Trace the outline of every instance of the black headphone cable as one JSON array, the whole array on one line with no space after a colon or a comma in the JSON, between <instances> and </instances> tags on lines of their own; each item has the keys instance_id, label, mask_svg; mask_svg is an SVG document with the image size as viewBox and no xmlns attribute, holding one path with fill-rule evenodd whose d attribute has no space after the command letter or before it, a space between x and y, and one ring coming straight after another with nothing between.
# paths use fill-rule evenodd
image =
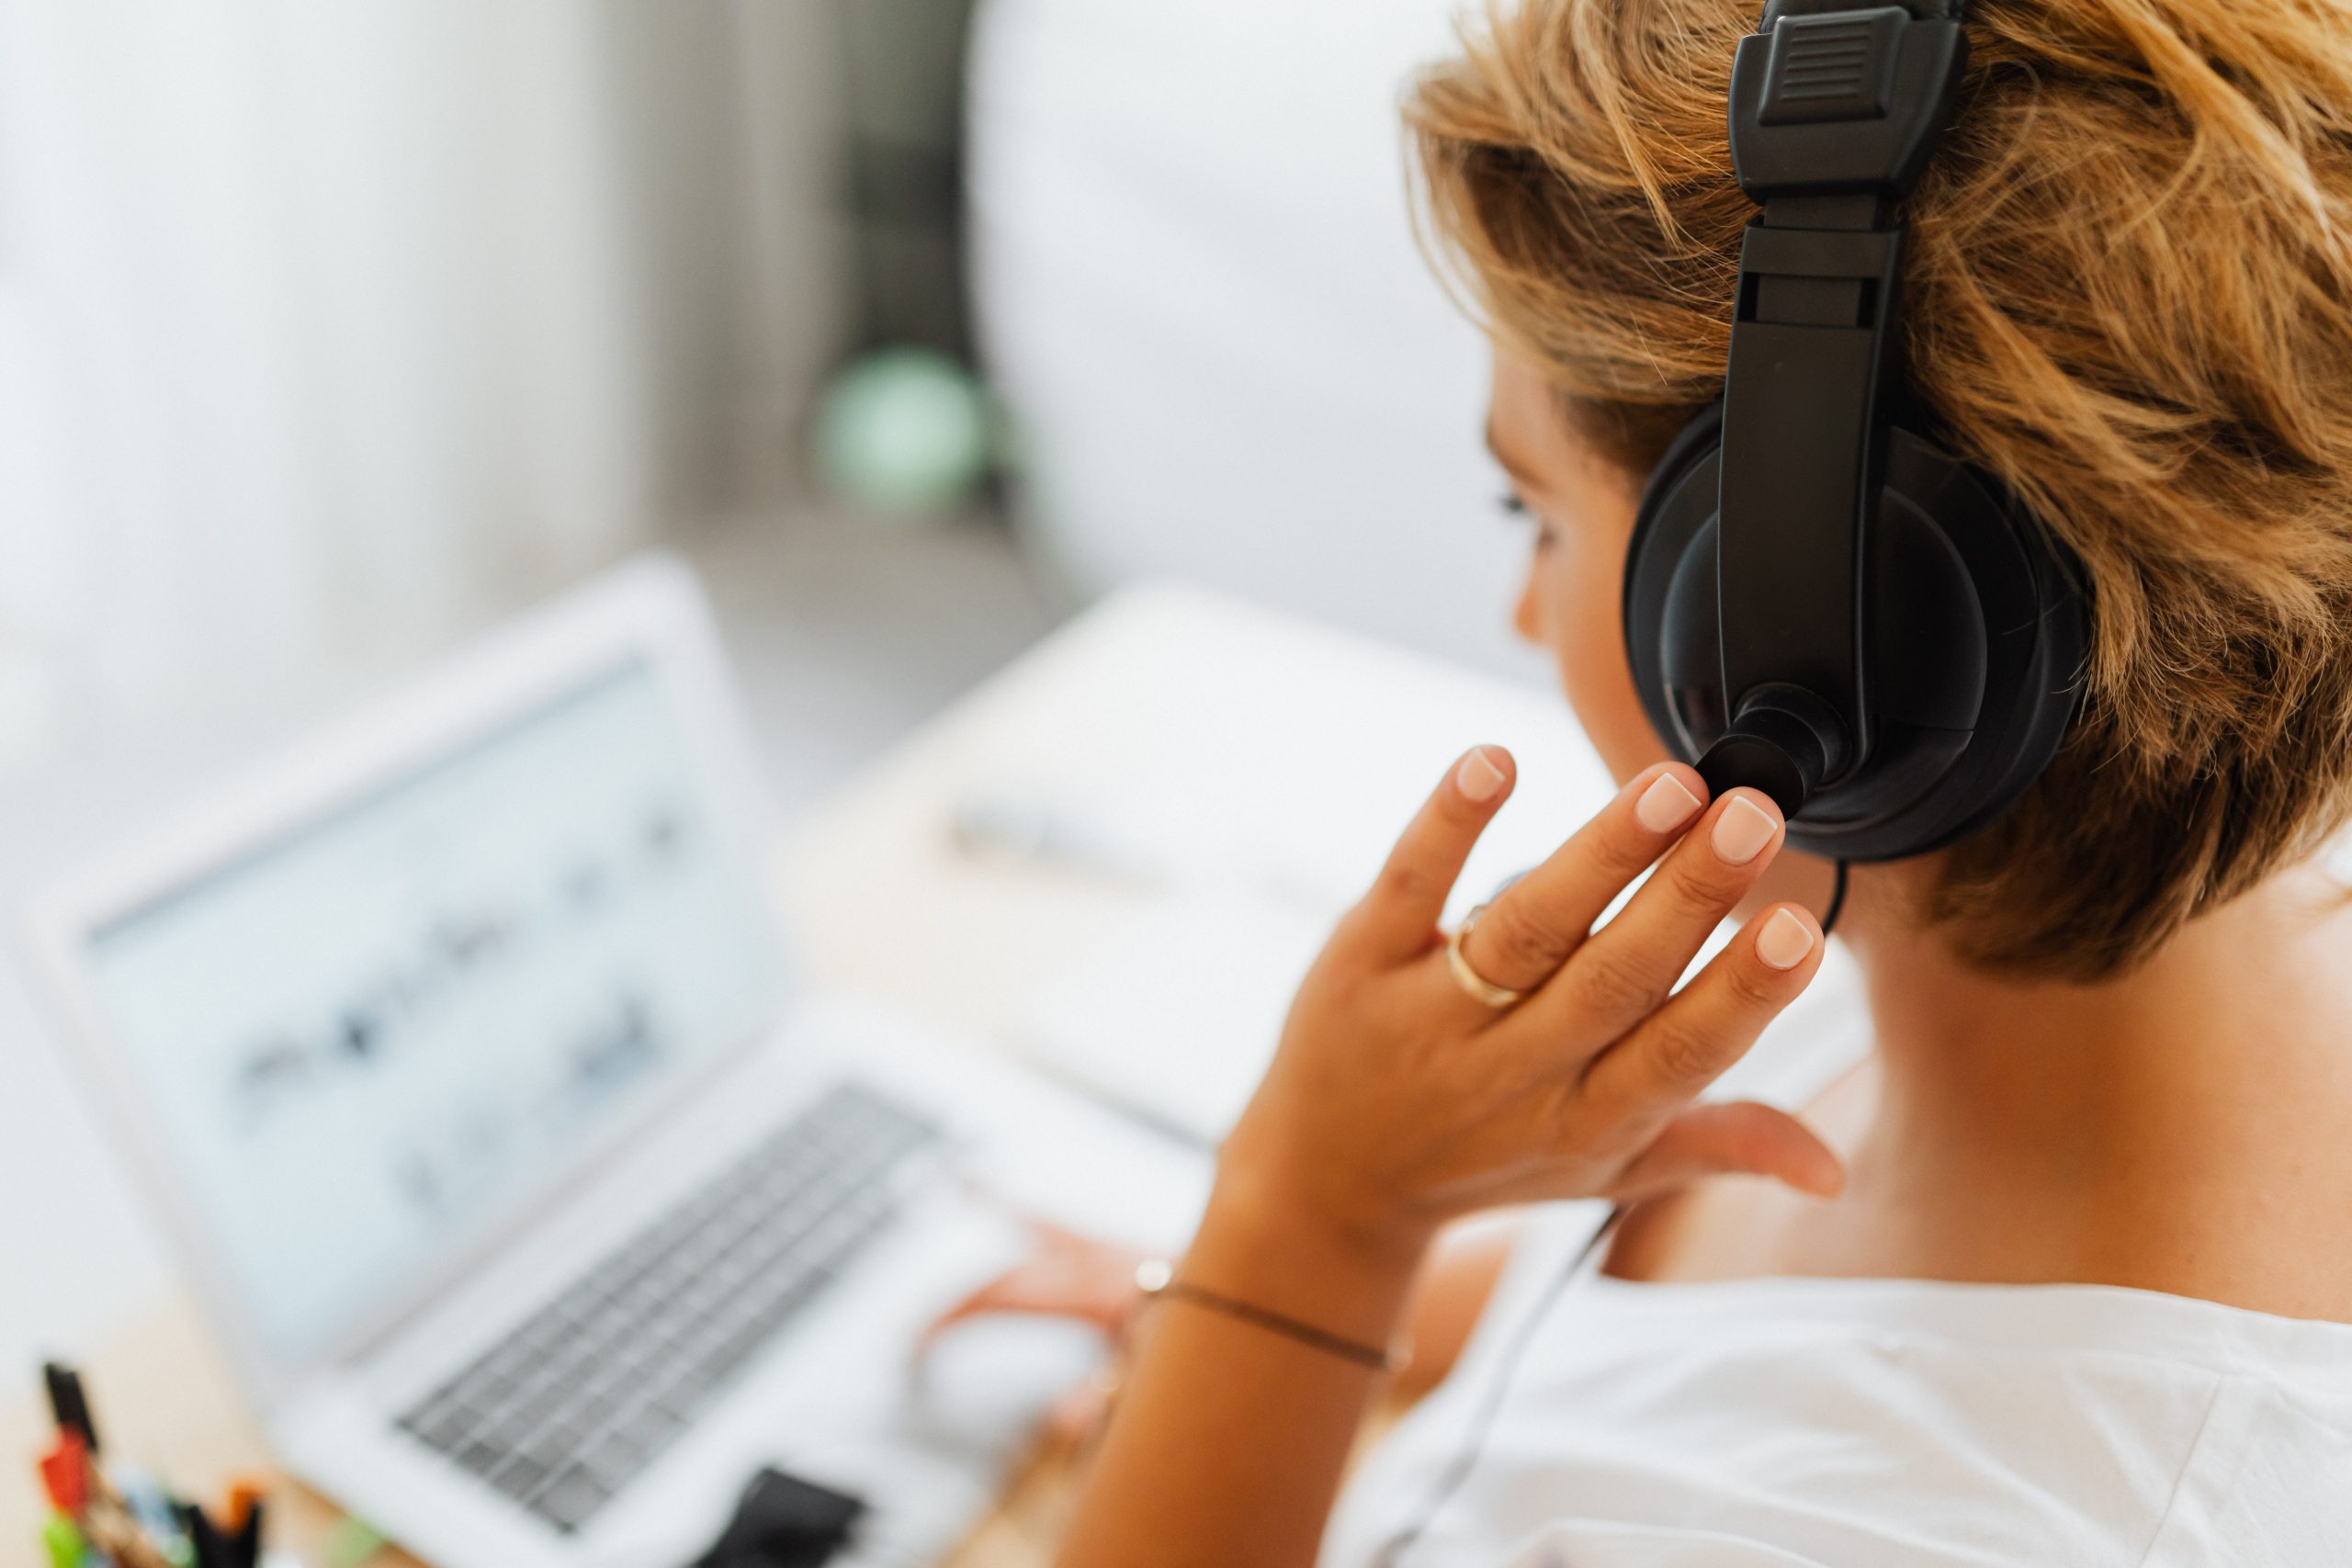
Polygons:
<instances>
[{"instance_id":1,"label":"black headphone cable","mask_svg":"<svg viewBox=\"0 0 2352 1568\"><path fill-rule=\"evenodd\" d=\"M1497 1372L1471 1419L1467 1434L1438 1478L1418 1516L1385 1540L1374 1560L1374 1568L1397 1568L1400 1554L1417 1543L1470 1477L1481 1459L1507 1394L1526 1353L1544 1322L1606 1240L1612 1235L1626 1210L1622 1204L1612 1208L1597 1229L1545 1284L1503 1350Z\"/></svg>"}]
</instances>

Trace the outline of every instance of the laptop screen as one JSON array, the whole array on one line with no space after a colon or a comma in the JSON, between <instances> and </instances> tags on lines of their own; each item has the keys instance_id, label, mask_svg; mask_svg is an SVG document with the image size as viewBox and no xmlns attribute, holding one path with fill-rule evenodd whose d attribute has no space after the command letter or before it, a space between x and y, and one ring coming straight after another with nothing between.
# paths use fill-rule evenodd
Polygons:
<instances>
[{"instance_id":1,"label":"laptop screen","mask_svg":"<svg viewBox=\"0 0 2352 1568\"><path fill-rule=\"evenodd\" d=\"M91 936L90 966L104 1018L268 1348L290 1359L316 1349L490 1228L690 1068L741 1043L775 1015L783 981L752 863L724 832L657 669L636 659L113 919Z\"/></svg>"}]
</instances>

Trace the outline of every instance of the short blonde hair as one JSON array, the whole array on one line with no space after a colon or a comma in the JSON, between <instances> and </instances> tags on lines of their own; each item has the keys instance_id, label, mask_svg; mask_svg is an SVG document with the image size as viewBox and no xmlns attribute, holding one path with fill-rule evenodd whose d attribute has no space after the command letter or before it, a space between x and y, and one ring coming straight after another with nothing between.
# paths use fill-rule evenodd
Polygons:
<instances>
[{"instance_id":1,"label":"short blonde hair","mask_svg":"<svg viewBox=\"0 0 2352 1568\"><path fill-rule=\"evenodd\" d=\"M1946 855L1923 910L1976 963L2019 974L2092 981L2126 971L2190 919L2312 852L2352 799L2352 0L1977 0L1960 117L1913 200L1905 281L1912 379L1946 442L2008 483L2083 559L2098 621L2085 709L2061 757L2018 807ZM1528 0L1466 30L1461 54L1420 77L1407 105L1428 211L1460 283L1500 346L1549 375L1583 434L1637 474L1722 384L1740 234L1755 210L1731 178L1724 121L1729 62L1761 0Z\"/></svg>"}]
</instances>

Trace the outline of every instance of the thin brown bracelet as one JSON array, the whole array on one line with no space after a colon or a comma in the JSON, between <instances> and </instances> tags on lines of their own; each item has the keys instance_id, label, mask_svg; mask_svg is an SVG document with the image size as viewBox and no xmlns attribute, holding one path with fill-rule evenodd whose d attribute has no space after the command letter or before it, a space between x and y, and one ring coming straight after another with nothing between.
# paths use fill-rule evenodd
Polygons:
<instances>
[{"instance_id":1,"label":"thin brown bracelet","mask_svg":"<svg viewBox=\"0 0 2352 1568\"><path fill-rule=\"evenodd\" d=\"M1402 1348L1384 1349L1331 1333L1301 1320L1176 1279L1169 1263L1150 1259L1137 1266L1135 1282L1147 1300L1186 1301L1286 1337L1303 1345L1378 1372L1395 1373L1409 1360L1409 1352Z\"/></svg>"}]
</instances>

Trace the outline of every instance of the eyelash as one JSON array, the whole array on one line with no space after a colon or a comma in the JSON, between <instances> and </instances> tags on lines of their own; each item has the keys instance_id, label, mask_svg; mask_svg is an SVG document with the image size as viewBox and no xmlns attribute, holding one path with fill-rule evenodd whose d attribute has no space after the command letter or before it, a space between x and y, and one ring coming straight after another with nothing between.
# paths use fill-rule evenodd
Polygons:
<instances>
[{"instance_id":1,"label":"eyelash","mask_svg":"<svg viewBox=\"0 0 2352 1568\"><path fill-rule=\"evenodd\" d=\"M1498 509L1515 521L1528 521L1535 524L1533 547L1540 552L1550 549L1555 544L1554 529L1548 518L1537 513L1514 491L1506 491L1498 497Z\"/></svg>"}]
</instances>

